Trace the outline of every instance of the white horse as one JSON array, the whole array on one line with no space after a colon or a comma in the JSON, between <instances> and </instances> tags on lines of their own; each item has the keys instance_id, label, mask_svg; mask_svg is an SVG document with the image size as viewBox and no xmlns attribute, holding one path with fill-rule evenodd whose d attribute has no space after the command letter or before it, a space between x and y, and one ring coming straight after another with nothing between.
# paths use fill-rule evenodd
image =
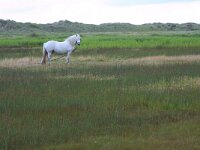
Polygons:
<instances>
[{"instance_id":1,"label":"white horse","mask_svg":"<svg viewBox=\"0 0 200 150\"><path fill-rule=\"evenodd\" d=\"M63 42L53 41L49 41L43 44L43 57L41 61L41 64L46 64L46 58L48 55L48 61L50 65L51 58L51 54L55 52L55 53L60 54L62 54L67 53L66 60L66 61L69 65L70 61L70 55L72 52L76 47L76 45L80 45L81 39L80 35L79 34L73 35L69 37L64 41Z\"/></svg>"}]
</instances>

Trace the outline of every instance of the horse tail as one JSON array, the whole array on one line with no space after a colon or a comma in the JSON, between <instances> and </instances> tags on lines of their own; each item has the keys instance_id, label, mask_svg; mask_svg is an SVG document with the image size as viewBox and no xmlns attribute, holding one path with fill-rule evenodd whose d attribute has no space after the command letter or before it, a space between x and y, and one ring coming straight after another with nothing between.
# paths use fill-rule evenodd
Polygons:
<instances>
[{"instance_id":1,"label":"horse tail","mask_svg":"<svg viewBox=\"0 0 200 150\"><path fill-rule=\"evenodd\" d=\"M46 62L47 52L45 48L45 44L43 44L43 56L41 62L41 64L46 64Z\"/></svg>"}]
</instances>

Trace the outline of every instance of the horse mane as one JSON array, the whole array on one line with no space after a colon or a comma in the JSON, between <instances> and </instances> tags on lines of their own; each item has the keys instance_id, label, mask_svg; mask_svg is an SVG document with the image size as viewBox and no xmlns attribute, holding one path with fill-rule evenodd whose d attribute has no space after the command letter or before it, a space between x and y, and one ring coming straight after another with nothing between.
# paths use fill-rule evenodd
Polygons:
<instances>
[{"instance_id":1,"label":"horse mane","mask_svg":"<svg viewBox=\"0 0 200 150\"><path fill-rule=\"evenodd\" d=\"M65 39L65 41L69 41L70 44L73 45L75 41L76 40L74 40L76 35L73 35Z\"/></svg>"}]
</instances>

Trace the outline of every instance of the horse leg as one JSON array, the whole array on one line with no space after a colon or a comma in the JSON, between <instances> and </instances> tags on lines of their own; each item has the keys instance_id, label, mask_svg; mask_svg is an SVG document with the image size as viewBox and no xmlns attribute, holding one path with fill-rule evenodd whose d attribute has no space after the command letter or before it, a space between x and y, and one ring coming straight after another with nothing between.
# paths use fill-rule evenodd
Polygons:
<instances>
[{"instance_id":1,"label":"horse leg","mask_svg":"<svg viewBox=\"0 0 200 150\"><path fill-rule=\"evenodd\" d=\"M66 59L66 63L69 64L70 62L70 56L71 52L68 52L67 55Z\"/></svg>"},{"instance_id":2,"label":"horse leg","mask_svg":"<svg viewBox=\"0 0 200 150\"><path fill-rule=\"evenodd\" d=\"M48 52L48 62L50 66L51 58L51 52Z\"/></svg>"},{"instance_id":3,"label":"horse leg","mask_svg":"<svg viewBox=\"0 0 200 150\"><path fill-rule=\"evenodd\" d=\"M44 64L46 64L46 62L47 52L45 50L44 59Z\"/></svg>"},{"instance_id":4,"label":"horse leg","mask_svg":"<svg viewBox=\"0 0 200 150\"><path fill-rule=\"evenodd\" d=\"M41 62L41 64L45 64L46 62L46 57L47 53L44 47L43 48L43 56Z\"/></svg>"},{"instance_id":5,"label":"horse leg","mask_svg":"<svg viewBox=\"0 0 200 150\"><path fill-rule=\"evenodd\" d=\"M44 56L43 55L41 62L41 64L45 64L44 60Z\"/></svg>"}]
</instances>

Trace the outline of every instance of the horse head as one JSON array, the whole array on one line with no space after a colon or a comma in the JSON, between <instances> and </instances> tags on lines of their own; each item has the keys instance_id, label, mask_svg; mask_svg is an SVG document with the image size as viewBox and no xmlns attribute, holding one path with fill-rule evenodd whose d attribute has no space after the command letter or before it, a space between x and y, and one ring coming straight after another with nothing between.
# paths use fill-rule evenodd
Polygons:
<instances>
[{"instance_id":1,"label":"horse head","mask_svg":"<svg viewBox=\"0 0 200 150\"><path fill-rule=\"evenodd\" d=\"M81 41L81 36L78 34L74 35L73 35L69 37L64 41L66 42L68 42L73 46L77 45L75 44L80 45Z\"/></svg>"},{"instance_id":2,"label":"horse head","mask_svg":"<svg viewBox=\"0 0 200 150\"><path fill-rule=\"evenodd\" d=\"M81 38L79 34L76 34L76 43L74 44L80 45L81 41Z\"/></svg>"}]
</instances>

